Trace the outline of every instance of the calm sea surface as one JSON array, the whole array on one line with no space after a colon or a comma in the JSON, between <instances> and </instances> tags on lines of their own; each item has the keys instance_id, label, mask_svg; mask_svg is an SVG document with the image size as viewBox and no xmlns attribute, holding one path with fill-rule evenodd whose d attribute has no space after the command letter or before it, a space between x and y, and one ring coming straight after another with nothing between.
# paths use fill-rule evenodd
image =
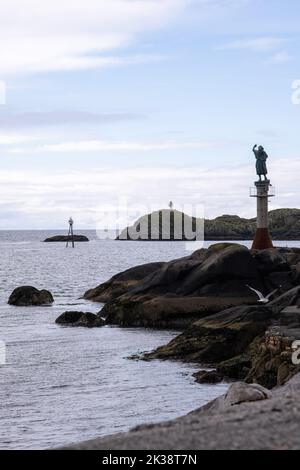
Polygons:
<instances>
[{"instance_id":1,"label":"calm sea surface","mask_svg":"<svg viewBox=\"0 0 300 470\"><path fill-rule=\"evenodd\" d=\"M78 243L74 249L67 249L63 243L48 244L40 242L45 238L61 231L0 231L0 277L0 339L6 343L7 358L6 365L0 365L0 449L44 449L126 430L138 424L169 419L182 415L223 393L228 387L224 384L211 386L194 384L191 374L200 367L174 362L143 362L128 360L128 356L139 351L150 350L167 342L176 335L176 331L157 331L145 329L108 327L92 329L62 327L55 324L56 317L66 310L81 310L97 312L102 306L79 299L86 290L99 284L118 272L138 264L153 261L168 260L188 254L185 243L177 242L120 242L97 239L95 232L81 231L91 239L89 243ZM14 307L7 304L8 296L14 288L21 285L30 285L51 290L56 302L50 307ZM287 242L291 246L299 246L299 242Z\"/></svg>"}]
</instances>

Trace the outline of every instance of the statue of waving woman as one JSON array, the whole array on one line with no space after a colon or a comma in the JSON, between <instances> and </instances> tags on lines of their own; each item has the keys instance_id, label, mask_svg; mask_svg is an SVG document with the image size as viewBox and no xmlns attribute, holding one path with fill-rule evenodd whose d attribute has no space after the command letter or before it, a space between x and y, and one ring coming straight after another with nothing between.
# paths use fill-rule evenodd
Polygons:
<instances>
[{"instance_id":1,"label":"statue of waving woman","mask_svg":"<svg viewBox=\"0 0 300 470\"><path fill-rule=\"evenodd\" d=\"M253 151L255 155L256 159L256 170L257 174L259 177L259 181L261 181L261 177L263 174L265 181L268 181L267 176L267 168L266 161L268 157L268 156L263 147L261 146L260 145L257 149L257 145L253 146Z\"/></svg>"}]
</instances>

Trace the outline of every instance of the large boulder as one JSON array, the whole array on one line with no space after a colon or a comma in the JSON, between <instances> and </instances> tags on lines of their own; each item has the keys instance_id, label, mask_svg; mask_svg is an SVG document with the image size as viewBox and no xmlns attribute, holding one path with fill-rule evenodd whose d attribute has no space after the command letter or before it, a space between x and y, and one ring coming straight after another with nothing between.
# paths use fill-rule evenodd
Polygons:
<instances>
[{"instance_id":1,"label":"large boulder","mask_svg":"<svg viewBox=\"0 0 300 470\"><path fill-rule=\"evenodd\" d=\"M247 285L266 293L282 284L284 290L293 287L294 277L289 264L283 255L275 250L265 250L261 253L252 251L241 245L233 243L217 243L206 249L201 249L188 256L168 262L156 263L151 263L131 268L114 276L109 280L93 289L89 290L84 294L84 298L99 302L107 302L118 299L125 294L127 298L131 299L142 296L159 297L170 295L175 295L179 297L211 297L244 298L244 303L256 302L257 298Z\"/></svg>"},{"instance_id":2,"label":"large boulder","mask_svg":"<svg viewBox=\"0 0 300 470\"><path fill-rule=\"evenodd\" d=\"M47 290L39 290L32 286L22 286L15 289L9 297L8 304L18 306L34 306L45 305L53 303L54 301L52 294Z\"/></svg>"},{"instance_id":3,"label":"large boulder","mask_svg":"<svg viewBox=\"0 0 300 470\"><path fill-rule=\"evenodd\" d=\"M183 281L178 289L177 293L181 295L197 295L201 289L209 284L217 284L221 282L227 282L232 280L236 281L240 281L238 285L238 295L240 295L241 287L245 287L248 283L259 289L263 289L262 280L258 271L256 262L248 249L242 245L234 244L230 244L224 248L223 244L216 244L209 248L206 258L202 263L188 274ZM227 294L233 296L234 290ZM218 296L218 288L215 292Z\"/></svg>"},{"instance_id":4,"label":"large boulder","mask_svg":"<svg viewBox=\"0 0 300 470\"><path fill-rule=\"evenodd\" d=\"M193 374L193 378L194 377L196 382L202 384L216 384L222 382L223 378L223 375L219 374L218 372L214 370L210 371L205 370L201 370Z\"/></svg>"},{"instance_id":5,"label":"large boulder","mask_svg":"<svg viewBox=\"0 0 300 470\"><path fill-rule=\"evenodd\" d=\"M247 283L251 283L256 288L263 289L262 281L255 262L249 250L244 246L231 243L220 243L211 246L209 249L196 251L193 255L166 263L162 268L153 273L153 275L146 278L133 289L131 290L130 294L138 295L142 294L161 295L171 293L181 296L203 296L210 295L214 296L239 297L244 296L253 300L255 298L246 286ZM227 283L224 287L224 282Z\"/></svg>"},{"instance_id":6,"label":"large boulder","mask_svg":"<svg viewBox=\"0 0 300 470\"><path fill-rule=\"evenodd\" d=\"M272 397L272 393L270 391L259 384L255 383L251 384L247 384L243 382L236 382L230 386L228 391L224 397L224 407L229 407L237 405L246 402L258 401L263 400L269 399Z\"/></svg>"},{"instance_id":7,"label":"large boulder","mask_svg":"<svg viewBox=\"0 0 300 470\"><path fill-rule=\"evenodd\" d=\"M90 327L88 328L95 327L100 327L105 325L105 321L98 315L94 314L90 312L70 311L66 311L57 318L55 322L58 324L66 326L75 326Z\"/></svg>"},{"instance_id":8,"label":"large boulder","mask_svg":"<svg viewBox=\"0 0 300 470\"><path fill-rule=\"evenodd\" d=\"M85 292L84 298L92 301L104 303L116 298L129 291L148 276L160 269L166 264L162 262L155 262L153 263L149 263L133 267L115 275L106 282L101 284L96 287Z\"/></svg>"}]
</instances>

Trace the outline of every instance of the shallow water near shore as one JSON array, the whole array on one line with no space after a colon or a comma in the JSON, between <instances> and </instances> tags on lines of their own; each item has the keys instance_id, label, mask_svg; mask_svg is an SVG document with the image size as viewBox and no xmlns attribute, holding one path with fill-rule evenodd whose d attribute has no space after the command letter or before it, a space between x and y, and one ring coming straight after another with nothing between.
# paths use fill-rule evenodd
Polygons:
<instances>
[{"instance_id":1,"label":"shallow water near shore","mask_svg":"<svg viewBox=\"0 0 300 470\"><path fill-rule=\"evenodd\" d=\"M90 243L77 243L75 249L65 247L64 243L40 243L43 239L61 231L2 231L0 235L1 263L0 268L1 281L0 300L0 339L6 342L7 364L0 366L0 449L39 449L55 447L100 436L127 430L135 425L175 418L203 405L226 390L227 384L211 385L196 385L191 375L200 366L166 361L143 362L126 359L129 355L154 348L167 342L179 332L172 331L156 331L148 329L107 327L93 329L61 327L55 324L56 317L65 310L80 310L97 312L102 306L79 299L84 291L106 280L114 274L135 265L155 261L164 261L188 255L184 242L119 242L97 239L95 232L80 231L91 239ZM51 307L15 307L7 305L8 296L14 288L25 284L48 289L54 294L55 302ZM300 242L280 242L281 246L300 246Z\"/></svg>"}]
</instances>

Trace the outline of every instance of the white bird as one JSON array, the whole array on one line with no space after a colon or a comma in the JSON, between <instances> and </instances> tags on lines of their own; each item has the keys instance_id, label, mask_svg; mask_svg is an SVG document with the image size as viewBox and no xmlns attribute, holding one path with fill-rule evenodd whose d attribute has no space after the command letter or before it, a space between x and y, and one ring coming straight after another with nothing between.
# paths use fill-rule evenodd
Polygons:
<instances>
[{"instance_id":1,"label":"white bird","mask_svg":"<svg viewBox=\"0 0 300 470\"><path fill-rule=\"evenodd\" d=\"M266 296L265 296L259 291L255 289L248 285L245 285L254 292L256 293L259 298L258 302L263 303L268 303L270 301L270 297L271 297L279 290L278 288L273 291Z\"/></svg>"}]
</instances>

